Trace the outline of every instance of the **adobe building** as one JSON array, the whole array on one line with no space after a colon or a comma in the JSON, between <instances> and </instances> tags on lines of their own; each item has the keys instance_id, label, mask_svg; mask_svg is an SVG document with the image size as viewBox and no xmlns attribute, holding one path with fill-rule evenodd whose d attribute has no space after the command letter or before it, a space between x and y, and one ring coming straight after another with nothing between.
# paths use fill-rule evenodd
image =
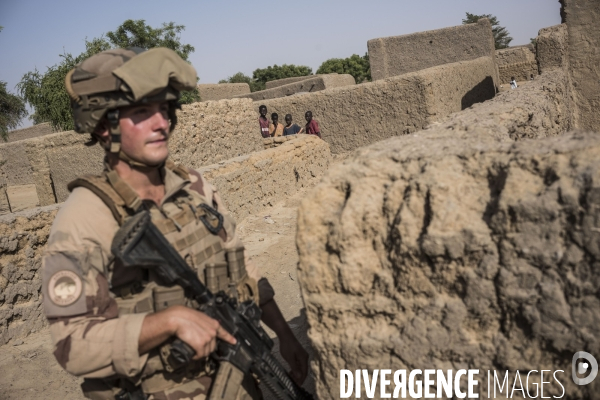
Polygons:
<instances>
[{"instance_id":1,"label":"adobe building","mask_svg":"<svg viewBox=\"0 0 600 400\"><path fill-rule=\"evenodd\" d=\"M491 24L488 19L480 19L477 23L457 26L397 36L372 39L367 42L372 79L377 80L420 70L444 64L462 61L466 61L486 56L495 58L495 50Z\"/></svg>"}]
</instances>

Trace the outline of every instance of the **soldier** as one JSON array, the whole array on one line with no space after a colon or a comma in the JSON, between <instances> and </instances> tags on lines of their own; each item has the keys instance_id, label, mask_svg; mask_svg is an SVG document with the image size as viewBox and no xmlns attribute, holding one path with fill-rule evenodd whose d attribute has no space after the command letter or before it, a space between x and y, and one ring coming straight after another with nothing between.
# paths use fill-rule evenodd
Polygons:
<instances>
[{"instance_id":1,"label":"soldier","mask_svg":"<svg viewBox=\"0 0 600 400\"><path fill-rule=\"evenodd\" d=\"M43 261L43 283L44 309L49 322L57 360L68 372L84 378L82 389L86 397L93 399L204 399L214 380L214 367L206 357L215 349L217 338L233 344L236 340L214 320L191 307L193 303L179 286L165 287L151 271L141 268L125 268L114 260L110 247L115 233L127 218L142 209L149 210L153 222L203 281L207 271L227 277L231 265L244 266L244 248L235 231L235 223L225 208L216 189L194 170L175 165L168 160L168 139L177 122L176 113L180 91L192 89L196 84L196 71L171 50L163 48L147 50L132 48L104 51L85 60L66 76L66 88L71 98L76 132L90 134L105 150L104 172L98 176L86 176L69 183L71 194L58 213L51 229L48 246ZM282 355L292 368L292 377L300 384L307 376L308 356L291 331L273 298L274 292L267 280L246 260L246 274L237 282L224 282L228 288L233 283L240 300L255 298L263 312L261 320L279 336ZM183 340L197 352L193 362L175 371L169 364L170 342L176 338ZM246 378L236 393L236 398L261 398L253 378ZM217 230L212 222L219 213L223 216L222 229ZM216 292L222 287L208 287Z\"/></svg>"}]
</instances>

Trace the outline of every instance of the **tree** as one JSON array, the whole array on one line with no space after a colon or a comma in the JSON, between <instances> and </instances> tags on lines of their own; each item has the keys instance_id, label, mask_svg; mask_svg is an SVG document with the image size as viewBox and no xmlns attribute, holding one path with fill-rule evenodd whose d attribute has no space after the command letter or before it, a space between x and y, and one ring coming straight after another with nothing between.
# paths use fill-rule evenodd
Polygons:
<instances>
[{"instance_id":1,"label":"tree","mask_svg":"<svg viewBox=\"0 0 600 400\"><path fill-rule=\"evenodd\" d=\"M262 90L257 82L254 82L252 78L246 75L241 72L239 72L227 78L228 79L221 80L217 83L246 83L249 85L251 92Z\"/></svg>"},{"instance_id":2,"label":"tree","mask_svg":"<svg viewBox=\"0 0 600 400\"><path fill-rule=\"evenodd\" d=\"M17 127L22 119L27 115L27 113L24 100L19 96L9 93L6 89L7 83L0 80L0 135L4 141L8 141L8 131Z\"/></svg>"},{"instance_id":3,"label":"tree","mask_svg":"<svg viewBox=\"0 0 600 400\"><path fill-rule=\"evenodd\" d=\"M275 65L260 69L261 68L254 70L252 78L240 72L226 79L219 81L219 83L248 83L250 87L251 92L265 90L266 86L266 82L281 79L302 76L307 76L312 74L312 69L307 66L298 66L291 64L284 64L280 66Z\"/></svg>"},{"instance_id":4,"label":"tree","mask_svg":"<svg viewBox=\"0 0 600 400\"><path fill-rule=\"evenodd\" d=\"M316 73L321 74L335 73L342 74L351 74L355 79L356 83L360 83L371 80L369 57L367 53L362 57L356 54L344 59L335 58L329 59L322 63Z\"/></svg>"},{"instance_id":5,"label":"tree","mask_svg":"<svg viewBox=\"0 0 600 400\"><path fill-rule=\"evenodd\" d=\"M479 19L484 18L488 18L492 26L492 30L494 38L495 44L495 49L503 49L509 47L509 43L514 39L508 35L509 33L506 28L499 25L500 23L495 16L489 14L477 15L466 12L466 19L463 19L462 22L464 24L476 23Z\"/></svg>"},{"instance_id":6,"label":"tree","mask_svg":"<svg viewBox=\"0 0 600 400\"><path fill-rule=\"evenodd\" d=\"M253 80L256 84L256 88L259 90L264 90L266 86L266 82L280 79L303 76L307 76L312 74L312 69L307 66L298 66L291 64L284 64L280 66L275 65L260 69L256 69L253 73Z\"/></svg>"},{"instance_id":7,"label":"tree","mask_svg":"<svg viewBox=\"0 0 600 400\"><path fill-rule=\"evenodd\" d=\"M181 58L187 61L189 54L195 51L195 48L189 44L181 45L180 38L180 33L185 29L185 25L175 25L174 22L163 23L161 28L153 28L145 24L145 20L134 20L128 19L113 32L108 32L106 35L112 46L118 48L135 47L139 47L148 49L158 47L166 47L177 52Z\"/></svg>"},{"instance_id":8,"label":"tree","mask_svg":"<svg viewBox=\"0 0 600 400\"><path fill-rule=\"evenodd\" d=\"M122 47L141 47L150 48L160 46L167 47L177 52L186 61L189 54L194 51L194 47L188 44L181 44L179 34L185 27L181 25L176 25L172 22L168 23L163 23L162 28L153 28L145 24L144 20L127 20L113 32L108 32L105 37L95 38L90 41L85 40L86 51L75 57L68 53L61 54L62 62L50 67L42 74L36 69L25 74L17 86L20 94L35 110L31 118L34 123L49 122L55 130L69 130L74 129L69 97L64 86L64 80L67 73L79 63L91 56L105 50ZM187 92L182 92L181 102L185 104L201 100L197 89Z\"/></svg>"}]
</instances>

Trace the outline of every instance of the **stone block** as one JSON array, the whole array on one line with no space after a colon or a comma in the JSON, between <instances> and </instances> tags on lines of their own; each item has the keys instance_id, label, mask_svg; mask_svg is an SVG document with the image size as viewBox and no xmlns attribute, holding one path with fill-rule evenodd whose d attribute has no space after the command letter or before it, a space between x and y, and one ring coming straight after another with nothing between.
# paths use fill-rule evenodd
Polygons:
<instances>
[{"instance_id":1,"label":"stone block","mask_svg":"<svg viewBox=\"0 0 600 400\"><path fill-rule=\"evenodd\" d=\"M477 23L421 32L405 35L381 38L369 40L367 44L368 48L372 80L378 80L408 73L448 63L471 60L485 56L494 58L495 50L491 24L487 19L481 19Z\"/></svg>"},{"instance_id":2,"label":"stone block","mask_svg":"<svg viewBox=\"0 0 600 400\"><path fill-rule=\"evenodd\" d=\"M33 183L28 185L22 185L8 186L6 190L7 195L10 206L11 212L16 212L34 208L39 206L39 199L37 193L36 187Z\"/></svg>"}]
</instances>

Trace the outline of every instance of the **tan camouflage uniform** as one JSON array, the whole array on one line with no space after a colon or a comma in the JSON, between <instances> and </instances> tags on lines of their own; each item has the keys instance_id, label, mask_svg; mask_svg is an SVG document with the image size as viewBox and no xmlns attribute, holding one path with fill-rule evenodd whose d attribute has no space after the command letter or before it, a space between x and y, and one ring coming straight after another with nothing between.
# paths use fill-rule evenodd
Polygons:
<instances>
[{"instance_id":1,"label":"tan camouflage uniform","mask_svg":"<svg viewBox=\"0 0 600 400\"><path fill-rule=\"evenodd\" d=\"M122 388L131 388L140 384L145 393L151 393L150 399L204 399L211 383L211 372L205 360L194 362L183 371L169 372L161 360L160 347L142 355L138 355L138 341L144 318L147 313L164 309L175 304L191 304L184 298L180 287L169 288L161 287L157 279L140 269L126 270L115 263L110 250L111 242L119 226L112 210L92 191L84 187L76 187L58 213L51 229L48 247L43 262L43 301L55 347L54 354L62 367L72 374L86 378L82 387L87 397L100 399L111 398ZM154 205L151 209L152 219L188 263L197 269L202 281L206 264L223 262L225 250L241 248L242 244L235 232L235 224L229 216L215 188L192 170L187 180L169 168L162 168L166 194L160 207ZM202 225L197 216L197 207L201 202L212 206L225 216L224 230L217 235L205 235L198 230ZM273 298L272 288L263 280L258 283L261 288L261 304ZM250 282L259 282L259 271L248 261L246 265ZM253 382L245 382L245 388L252 398L258 398Z\"/></svg>"}]
</instances>

